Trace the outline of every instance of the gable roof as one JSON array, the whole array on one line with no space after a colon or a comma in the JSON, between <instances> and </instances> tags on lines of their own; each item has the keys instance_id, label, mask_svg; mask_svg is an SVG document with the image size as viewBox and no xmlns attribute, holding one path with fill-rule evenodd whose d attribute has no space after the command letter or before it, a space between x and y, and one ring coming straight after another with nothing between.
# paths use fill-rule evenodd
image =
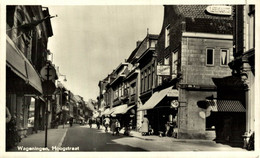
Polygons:
<instances>
[{"instance_id":1,"label":"gable roof","mask_svg":"<svg viewBox=\"0 0 260 158\"><path fill-rule=\"evenodd\" d=\"M131 60L132 62L134 58L139 58L142 54L147 48L146 42L145 44L144 41L146 41L147 37L149 40L157 40L159 35L155 34L147 34L147 35L134 50L131 54L127 60L127 62L131 63Z\"/></svg>"}]
</instances>

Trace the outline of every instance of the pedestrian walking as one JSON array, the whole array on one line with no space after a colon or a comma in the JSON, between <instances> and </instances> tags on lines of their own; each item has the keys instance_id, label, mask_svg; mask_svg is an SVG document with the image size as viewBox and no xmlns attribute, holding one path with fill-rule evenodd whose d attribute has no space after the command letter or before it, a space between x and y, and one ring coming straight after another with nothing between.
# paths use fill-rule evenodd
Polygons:
<instances>
[{"instance_id":1,"label":"pedestrian walking","mask_svg":"<svg viewBox=\"0 0 260 158\"><path fill-rule=\"evenodd\" d=\"M108 132L108 128L110 124L110 120L107 116L104 120L103 125L104 123L105 128L105 132Z\"/></svg>"},{"instance_id":2,"label":"pedestrian walking","mask_svg":"<svg viewBox=\"0 0 260 158\"><path fill-rule=\"evenodd\" d=\"M100 129L100 123L101 125L100 121L100 118L98 116L96 120L97 129Z\"/></svg>"},{"instance_id":3,"label":"pedestrian walking","mask_svg":"<svg viewBox=\"0 0 260 158\"><path fill-rule=\"evenodd\" d=\"M71 128L73 124L73 118L71 117L69 121L70 125Z\"/></svg>"},{"instance_id":4,"label":"pedestrian walking","mask_svg":"<svg viewBox=\"0 0 260 158\"><path fill-rule=\"evenodd\" d=\"M117 118L115 122L115 127L116 135L119 135L120 127L120 123Z\"/></svg>"},{"instance_id":5,"label":"pedestrian walking","mask_svg":"<svg viewBox=\"0 0 260 158\"><path fill-rule=\"evenodd\" d=\"M142 134L142 135L146 135L148 133L149 121L147 117L146 116L143 118L142 125L140 131Z\"/></svg>"},{"instance_id":6,"label":"pedestrian walking","mask_svg":"<svg viewBox=\"0 0 260 158\"><path fill-rule=\"evenodd\" d=\"M114 119L112 119L111 124L111 129L110 130L112 131L112 135L114 135L116 131L116 125L115 124L116 120Z\"/></svg>"},{"instance_id":7,"label":"pedestrian walking","mask_svg":"<svg viewBox=\"0 0 260 158\"><path fill-rule=\"evenodd\" d=\"M89 121L89 125L91 129L92 127L92 119L90 117Z\"/></svg>"}]
</instances>

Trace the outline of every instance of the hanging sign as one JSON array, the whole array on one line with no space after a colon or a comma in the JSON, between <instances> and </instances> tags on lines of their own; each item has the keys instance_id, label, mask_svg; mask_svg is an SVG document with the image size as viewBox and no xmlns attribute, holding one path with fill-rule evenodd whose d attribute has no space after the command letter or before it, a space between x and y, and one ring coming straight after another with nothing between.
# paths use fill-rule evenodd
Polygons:
<instances>
[{"instance_id":1,"label":"hanging sign","mask_svg":"<svg viewBox=\"0 0 260 158\"><path fill-rule=\"evenodd\" d=\"M48 64L47 64L41 69L40 73L44 80L51 80L55 79L56 74L56 70L55 69L52 65Z\"/></svg>"},{"instance_id":2,"label":"hanging sign","mask_svg":"<svg viewBox=\"0 0 260 158\"><path fill-rule=\"evenodd\" d=\"M170 66L168 65L157 65L157 75L163 76L166 75L170 75Z\"/></svg>"},{"instance_id":3,"label":"hanging sign","mask_svg":"<svg viewBox=\"0 0 260 158\"><path fill-rule=\"evenodd\" d=\"M232 13L232 7L230 6L208 6L206 9L207 12L211 14L222 15L231 15Z\"/></svg>"},{"instance_id":4,"label":"hanging sign","mask_svg":"<svg viewBox=\"0 0 260 158\"><path fill-rule=\"evenodd\" d=\"M171 106L172 108L176 108L180 105L179 104L178 100L172 100L171 102Z\"/></svg>"}]
</instances>

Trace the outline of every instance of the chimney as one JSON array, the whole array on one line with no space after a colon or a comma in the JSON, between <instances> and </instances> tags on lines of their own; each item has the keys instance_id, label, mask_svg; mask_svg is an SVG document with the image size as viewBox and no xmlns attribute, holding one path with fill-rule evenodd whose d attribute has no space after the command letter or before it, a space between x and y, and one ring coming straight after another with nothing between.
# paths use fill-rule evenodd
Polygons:
<instances>
[{"instance_id":1,"label":"chimney","mask_svg":"<svg viewBox=\"0 0 260 158\"><path fill-rule=\"evenodd\" d=\"M138 47L141 43L143 41L137 41L136 43L136 47Z\"/></svg>"}]
</instances>

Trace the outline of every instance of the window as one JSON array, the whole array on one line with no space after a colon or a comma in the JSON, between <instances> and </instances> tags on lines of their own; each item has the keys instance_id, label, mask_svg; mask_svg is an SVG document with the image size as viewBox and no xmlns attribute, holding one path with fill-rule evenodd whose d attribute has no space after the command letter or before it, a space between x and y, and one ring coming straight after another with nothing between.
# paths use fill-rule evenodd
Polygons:
<instances>
[{"instance_id":1,"label":"window","mask_svg":"<svg viewBox=\"0 0 260 158\"><path fill-rule=\"evenodd\" d=\"M151 69L149 67L148 72L148 90L151 89Z\"/></svg>"},{"instance_id":2,"label":"window","mask_svg":"<svg viewBox=\"0 0 260 158\"><path fill-rule=\"evenodd\" d=\"M34 127L35 113L35 98L31 97L29 108L28 119L28 127Z\"/></svg>"},{"instance_id":3,"label":"window","mask_svg":"<svg viewBox=\"0 0 260 158\"><path fill-rule=\"evenodd\" d=\"M152 79L151 83L152 82L151 88L154 88L155 84L155 76L156 78L155 71L155 66L154 65L156 64L153 64L152 67L152 73L151 71L152 75L151 73Z\"/></svg>"},{"instance_id":4,"label":"window","mask_svg":"<svg viewBox=\"0 0 260 158\"><path fill-rule=\"evenodd\" d=\"M141 92L145 91L144 90L144 75L142 71L141 76Z\"/></svg>"},{"instance_id":5,"label":"window","mask_svg":"<svg viewBox=\"0 0 260 158\"><path fill-rule=\"evenodd\" d=\"M248 16L247 31L246 29L247 33L245 33L249 35L247 35L248 37L247 42L248 44L246 48L246 51L251 49L255 47L255 5L249 5L249 12L248 14L249 18Z\"/></svg>"},{"instance_id":6,"label":"window","mask_svg":"<svg viewBox=\"0 0 260 158\"><path fill-rule=\"evenodd\" d=\"M210 65L208 66L213 65L214 65L214 49L210 48L209 48L207 49L206 50L206 65Z\"/></svg>"},{"instance_id":7,"label":"window","mask_svg":"<svg viewBox=\"0 0 260 158\"><path fill-rule=\"evenodd\" d=\"M147 70L145 70L144 77L145 77L144 81L145 79L144 87L144 91L148 90L147 89L147 84L148 86L147 79Z\"/></svg>"},{"instance_id":8,"label":"window","mask_svg":"<svg viewBox=\"0 0 260 158\"><path fill-rule=\"evenodd\" d=\"M220 60L220 65L224 66L222 65L228 65L229 61L229 51L226 49L221 49L220 52L220 58L221 62Z\"/></svg>"},{"instance_id":9,"label":"window","mask_svg":"<svg viewBox=\"0 0 260 158\"><path fill-rule=\"evenodd\" d=\"M169 65L169 56L167 57L165 57L164 64L165 65Z\"/></svg>"},{"instance_id":10,"label":"window","mask_svg":"<svg viewBox=\"0 0 260 158\"><path fill-rule=\"evenodd\" d=\"M150 47L155 48L155 46L157 43L157 41L155 40L151 40L150 43Z\"/></svg>"},{"instance_id":11,"label":"window","mask_svg":"<svg viewBox=\"0 0 260 158\"><path fill-rule=\"evenodd\" d=\"M135 94L136 92L136 83L132 83L134 84L131 84L131 95Z\"/></svg>"},{"instance_id":12,"label":"window","mask_svg":"<svg viewBox=\"0 0 260 158\"><path fill-rule=\"evenodd\" d=\"M165 29L165 48L167 48L169 46L170 42L170 25L168 25Z\"/></svg>"},{"instance_id":13,"label":"window","mask_svg":"<svg viewBox=\"0 0 260 158\"><path fill-rule=\"evenodd\" d=\"M159 76L158 74L158 83L156 84L161 85L162 83L162 76ZM157 65L162 65L162 61L161 61L157 63L159 64Z\"/></svg>"},{"instance_id":14,"label":"window","mask_svg":"<svg viewBox=\"0 0 260 158\"><path fill-rule=\"evenodd\" d=\"M173 54L172 52L172 73L173 77L176 77L177 73L178 58L178 52L174 52Z\"/></svg>"}]
</instances>

